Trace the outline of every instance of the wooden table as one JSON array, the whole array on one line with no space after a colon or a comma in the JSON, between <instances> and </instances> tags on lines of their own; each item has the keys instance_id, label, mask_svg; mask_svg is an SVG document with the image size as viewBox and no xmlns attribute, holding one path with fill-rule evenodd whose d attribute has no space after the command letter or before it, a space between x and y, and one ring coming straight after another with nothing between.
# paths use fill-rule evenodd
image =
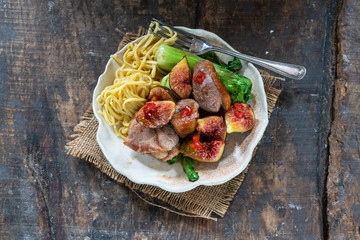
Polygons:
<instances>
[{"instance_id":1,"label":"wooden table","mask_svg":"<svg viewBox=\"0 0 360 240\"><path fill-rule=\"evenodd\" d=\"M360 4L359 0L298 1L294 0L208 1L132 1L72 1L68 0L50 1L30 0L26 1L4 0L0 2L0 184L0 239L215 239L326 239L360 239L360 136L359 118L360 100L360 41ZM216 33L238 50L256 56L286 62L298 63L307 67L307 76L301 81L288 80L279 84L283 90L266 132L244 182L223 219L215 221L182 217L148 205L126 188L111 180L90 164L66 155L64 147L81 116L90 105L93 89L110 55L116 50L122 35L116 30L136 32L139 26L147 26L153 16L172 24L205 29Z\"/></svg>"}]
</instances>

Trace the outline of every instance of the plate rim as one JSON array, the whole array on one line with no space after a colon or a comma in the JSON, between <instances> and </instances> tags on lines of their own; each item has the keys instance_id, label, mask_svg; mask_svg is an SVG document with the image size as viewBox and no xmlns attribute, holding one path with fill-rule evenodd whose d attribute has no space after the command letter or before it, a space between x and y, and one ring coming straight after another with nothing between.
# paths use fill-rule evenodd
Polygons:
<instances>
[{"instance_id":1,"label":"plate rim","mask_svg":"<svg viewBox=\"0 0 360 240\"><path fill-rule=\"evenodd\" d=\"M127 175L125 171L121 171L117 169L109 159L112 159L105 150L104 152L104 147L100 137L100 130L105 125L105 121L96 110L96 96L95 95L100 85L102 79L107 72L112 60L111 56L107 63L104 71L99 77L96 85L93 92L92 104L93 112L99 124L98 129L96 133L96 139L99 146L106 159L114 169L115 171L129 179L131 181L137 184L145 184L158 187L166 191L175 193L179 193L189 191L199 186L213 186L222 184L229 181L244 171L250 162L253 156L254 151L256 147L260 142L267 127L268 123L268 116L264 120L263 127L259 130L259 134L254 136L254 138L249 145L248 148L250 148L251 154L249 159L245 159L246 164L244 164L240 167L226 176L218 180L217 180L215 184L213 180L208 183L194 182L189 182L189 184L177 185L170 185L159 182L157 183L146 181L141 181L141 179L132 177ZM256 75L259 80L257 88L260 88L260 92L263 96L263 101L261 105L265 108L264 110L267 114L268 110L267 100L262 77L258 70L254 66L253 64L248 62L244 61L248 66ZM214 38L223 44L228 48L234 51L237 51L230 46L230 45L216 34L212 32L206 30L200 29L193 29L181 26L175 26L182 30L187 30L199 32L204 32L208 35ZM121 49L114 54L118 54L126 49L127 45ZM142 36L131 42L134 42L140 41L144 36Z\"/></svg>"}]
</instances>

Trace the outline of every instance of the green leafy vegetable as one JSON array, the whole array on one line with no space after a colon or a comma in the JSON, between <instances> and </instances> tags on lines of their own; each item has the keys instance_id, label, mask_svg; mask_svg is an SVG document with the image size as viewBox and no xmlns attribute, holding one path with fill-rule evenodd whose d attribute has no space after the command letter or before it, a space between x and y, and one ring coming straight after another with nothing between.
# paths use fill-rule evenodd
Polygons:
<instances>
[{"instance_id":1,"label":"green leafy vegetable","mask_svg":"<svg viewBox=\"0 0 360 240\"><path fill-rule=\"evenodd\" d=\"M241 70L242 66L242 65L239 58L235 57L232 61L229 61L226 68L229 70L236 72Z\"/></svg>"},{"instance_id":2,"label":"green leafy vegetable","mask_svg":"<svg viewBox=\"0 0 360 240\"><path fill-rule=\"evenodd\" d=\"M232 103L237 103L235 102L244 103L253 98L253 96L251 93L252 83L250 79L246 77L240 75L238 79L230 79L226 78L222 79L223 82L226 88L230 94L231 95Z\"/></svg>"},{"instance_id":3,"label":"green leafy vegetable","mask_svg":"<svg viewBox=\"0 0 360 240\"><path fill-rule=\"evenodd\" d=\"M238 102L242 103L246 103L248 100L253 98L253 95L251 94L252 84L251 80L246 77L237 74L215 63L213 64L218 76L222 81L224 85L230 94L231 95L232 103ZM159 67L170 72L175 65L186 55L191 70L193 70L195 63L204 59L198 56L192 54L172 47L167 45L160 45L157 51L156 56L157 61ZM165 86L167 80L164 80L168 75L163 78L161 85ZM236 65L239 60L234 60L228 64Z\"/></svg>"},{"instance_id":4,"label":"green leafy vegetable","mask_svg":"<svg viewBox=\"0 0 360 240\"><path fill-rule=\"evenodd\" d=\"M215 52L211 51L210 51L206 53L199 56L201 57L208 60L225 68L231 71L235 72L239 71L242 67L240 60L236 57L231 61L228 62L228 64L221 60Z\"/></svg>"},{"instance_id":5,"label":"green leafy vegetable","mask_svg":"<svg viewBox=\"0 0 360 240\"><path fill-rule=\"evenodd\" d=\"M185 172L187 174L188 178L189 181L193 182L199 179L199 175L198 174L194 169L194 160L188 157L184 156L181 159L182 164Z\"/></svg>"},{"instance_id":6,"label":"green leafy vegetable","mask_svg":"<svg viewBox=\"0 0 360 240\"><path fill-rule=\"evenodd\" d=\"M224 67L228 65L227 64L219 58L217 54L215 52L211 51L205 53L201 55L199 55L199 56L212 62Z\"/></svg>"},{"instance_id":7,"label":"green leafy vegetable","mask_svg":"<svg viewBox=\"0 0 360 240\"><path fill-rule=\"evenodd\" d=\"M169 78L170 74L167 74L167 75L163 77L160 83L160 85L168 88L171 89L169 82Z\"/></svg>"},{"instance_id":8,"label":"green leafy vegetable","mask_svg":"<svg viewBox=\"0 0 360 240\"><path fill-rule=\"evenodd\" d=\"M166 162L170 165L176 163L180 158L181 160L182 155L180 154L178 154L178 155L174 157L170 160L169 160Z\"/></svg>"}]
</instances>

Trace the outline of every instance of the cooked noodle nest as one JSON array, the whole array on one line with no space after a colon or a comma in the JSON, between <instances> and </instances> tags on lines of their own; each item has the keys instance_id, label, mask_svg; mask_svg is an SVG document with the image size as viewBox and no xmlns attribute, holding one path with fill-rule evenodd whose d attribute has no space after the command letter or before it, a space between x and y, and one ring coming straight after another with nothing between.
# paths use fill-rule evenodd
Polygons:
<instances>
[{"instance_id":1,"label":"cooked noodle nest","mask_svg":"<svg viewBox=\"0 0 360 240\"><path fill-rule=\"evenodd\" d=\"M104 118L107 123L112 126L117 136L119 136L124 139L128 134L128 130L129 122L137 111L146 103L149 92L155 86L160 85L159 79L166 73L158 68L155 58L155 54L158 48L162 44L172 45L176 40L176 33L169 29L169 38L163 38L159 39L149 32L137 43L129 43L125 52L121 59L116 55L111 56L120 66L116 73L116 77L112 85L106 87L96 99L96 103L102 106L102 110L99 112ZM154 32L158 31L159 27L156 24Z\"/></svg>"}]
</instances>

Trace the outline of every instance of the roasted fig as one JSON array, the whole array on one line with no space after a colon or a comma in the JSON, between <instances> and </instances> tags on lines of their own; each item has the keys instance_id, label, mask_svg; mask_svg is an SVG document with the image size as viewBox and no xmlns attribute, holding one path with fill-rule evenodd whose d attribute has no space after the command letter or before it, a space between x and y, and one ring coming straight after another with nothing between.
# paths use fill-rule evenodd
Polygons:
<instances>
[{"instance_id":1,"label":"roasted fig","mask_svg":"<svg viewBox=\"0 0 360 240\"><path fill-rule=\"evenodd\" d=\"M191 99L182 99L177 103L175 113L172 119L171 118L171 123L173 127L179 136L179 137L183 138L194 132L196 128L197 124L197 120L199 117L198 109L199 107L198 103L195 100Z\"/></svg>"},{"instance_id":2,"label":"roasted fig","mask_svg":"<svg viewBox=\"0 0 360 240\"><path fill-rule=\"evenodd\" d=\"M170 101L156 101L154 102L147 102L135 115L136 120L143 126L147 128L158 128L168 124L174 114L176 106L174 102Z\"/></svg>"},{"instance_id":3,"label":"roasted fig","mask_svg":"<svg viewBox=\"0 0 360 240\"><path fill-rule=\"evenodd\" d=\"M255 117L253 111L250 106L250 105L243 103L235 103L230 109L229 111L225 113L226 128L227 133L238 132L242 133L246 132L250 130L254 127L255 121Z\"/></svg>"},{"instance_id":4,"label":"roasted fig","mask_svg":"<svg viewBox=\"0 0 360 240\"><path fill-rule=\"evenodd\" d=\"M188 98L191 94L192 90L191 79L191 70L188 63L186 56L184 56L182 60L171 70L169 80L169 84L172 90L182 98Z\"/></svg>"},{"instance_id":5,"label":"roasted fig","mask_svg":"<svg viewBox=\"0 0 360 240\"><path fill-rule=\"evenodd\" d=\"M166 100L175 102L175 103L180 99L178 95L172 90L166 87L159 86L155 86L157 87L152 88L149 94L148 99L151 101L162 101Z\"/></svg>"},{"instance_id":6,"label":"roasted fig","mask_svg":"<svg viewBox=\"0 0 360 240\"><path fill-rule=\"evenodd\" d=\"M211 116L206 118L198 119L197 121L197 125L198 123L196 130L206 137L208 140L213 141L211 140L225 141L226 135L226 126L223 118L218 116Z\"/></svg>"},{"instance_id":7,"label":"roasted fig","mask_svg":"<svg viewBox=\"0 0 360 240\"><path fill-rule=\"evenodd\" d=\"M223 154L225 146L225 141L214 141L216 140L209 142L197 142L199 143L201 147L200 148L195 145L195 147L192 145L194 145L194 141L193 137L198 135L196 135L196 134L192 137L188 138L181 144L180 148L180 152L184 155L198 161L203 162L216 162L220 160Z\"/></svg>"}]
</instances>

